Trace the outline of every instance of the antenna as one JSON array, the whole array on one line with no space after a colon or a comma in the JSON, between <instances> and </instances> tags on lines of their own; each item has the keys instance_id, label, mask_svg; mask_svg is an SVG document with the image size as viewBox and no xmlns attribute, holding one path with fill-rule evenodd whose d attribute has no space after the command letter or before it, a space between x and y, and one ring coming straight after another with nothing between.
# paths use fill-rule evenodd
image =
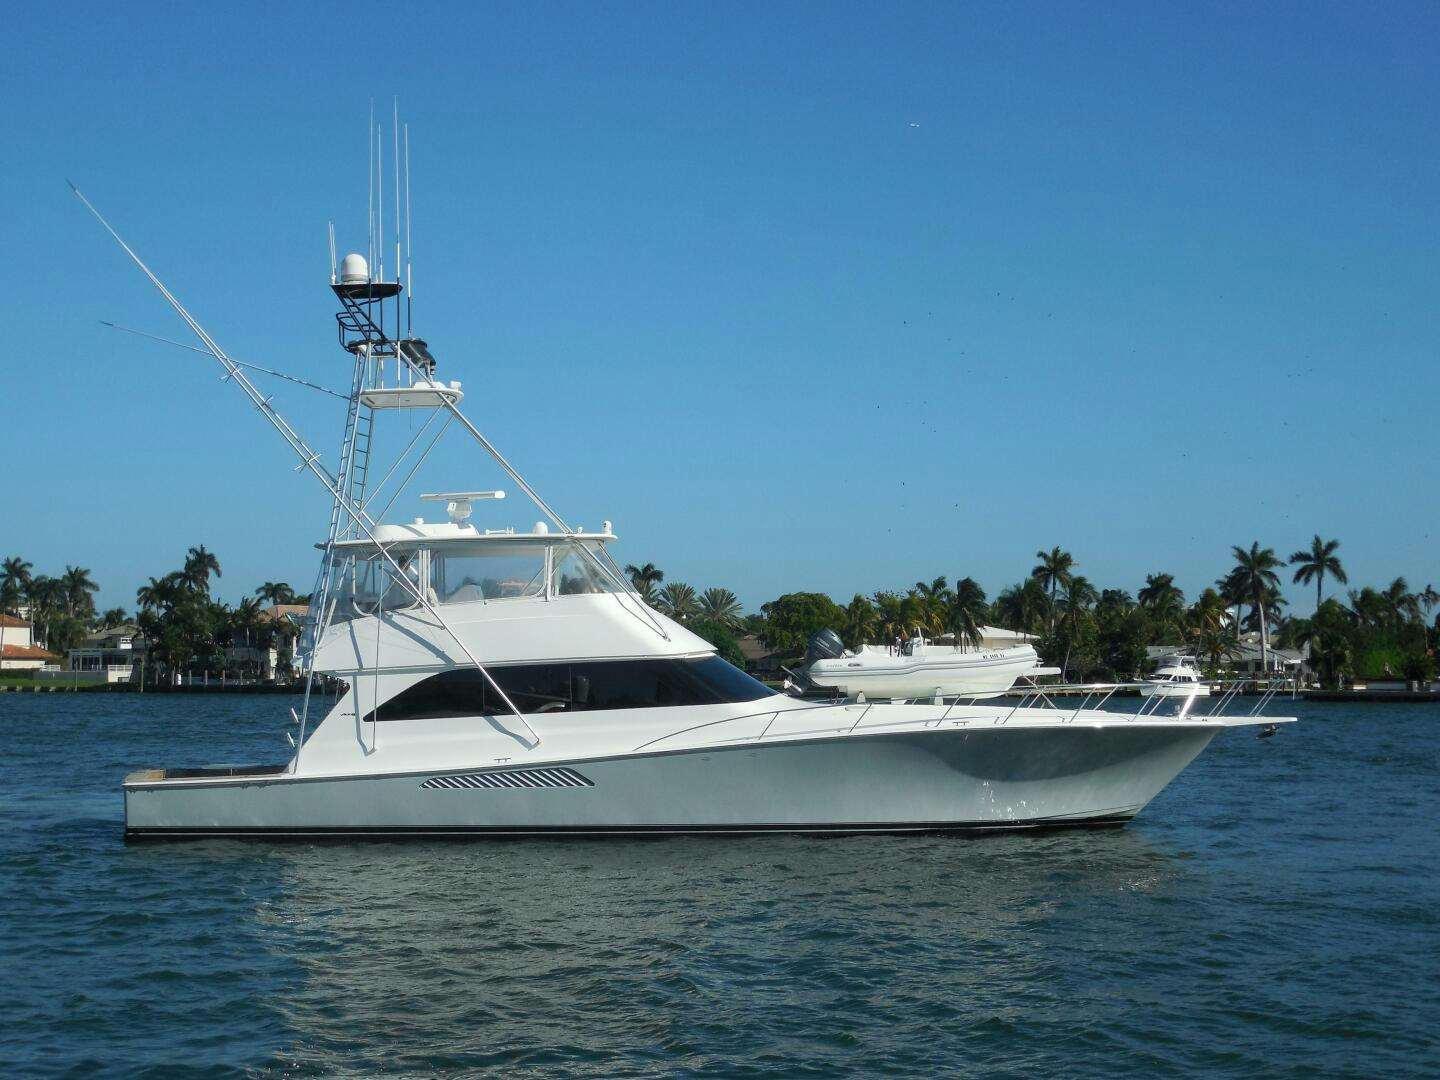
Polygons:
<instances>
[{"instance_id":1,"label":"antenna","mask_svg":"<svg viewBox=\"0 0 1440 1080\"><path fill-rule=\"evenodd\" d=\"M331 280L332 286L338 283L334 224L331 220L328 224L329 251L331 266Z\"/></svg>"},{"instance_id":2,"label":"antenna","mask_svg":"<svg viewBox=\"0 0 1440 1080\"><path fill-rule=\"evenodd\" d=\"M413 269L412 265L413 249L411 234L410 167L408 132L408 121L404 129L405 226L407 329L407 336L413 335Z\"/></svg>"},{"instance_id":3,"label":"antenna","mask_svg":"<svg viewBox=\"0 0 1440 1080\"><path fill-rule=\"evenodd\" d=\"M383 216L384 210L383 180L384 176L383 163L383 126L377 125L375 129L376 150L377 200L377 231L376 235L379 261L379 272L377 281L385 282L384 263L384 251L385 245Z\"/></svg>"},{"instance_id":4,"label":"antenna","mask_svg":"<svg viewBox=\"0 0 1440 1080\"><path fill-rule=\"evenodd\" d=\"M394 231L395 255L394 272L398 283L401 277L401 207L398 102L398 95L392 99L393 109L392 137L393 141L394 190L395 206ZM399 314L397 301L397 336L399 336Z\"/></svg>"},{"instance_id":5,"label":"antenna","mask_svg":"<svg viewBox=\"0 0 1440 1080\"><path fill-rule=\"evenodd\" d=\"M374 103L372 98L370 106L370 117L367 126L367 145L369 157L368 172L368 234L367 267L373 268L375 264L374 258L375 238L374 187L375 166L374 161L374 144L369 133L374 127ZM373 280L373 272L370 279Z\"/></svg>"}]
</instances>

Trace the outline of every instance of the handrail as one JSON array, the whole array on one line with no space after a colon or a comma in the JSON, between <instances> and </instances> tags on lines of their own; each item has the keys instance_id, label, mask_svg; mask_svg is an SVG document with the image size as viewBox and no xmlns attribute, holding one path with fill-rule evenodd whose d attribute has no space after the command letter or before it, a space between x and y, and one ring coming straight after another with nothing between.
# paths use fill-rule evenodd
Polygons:
<instances>
[{"instance_id":1,"label":"handrail","mask_svg":"<svg viewBox=\"0 0 1440 1080\"><path fill-rule=\"evenodd\" d=\"M769 717L759 734L747 737L754 742L764 741L782 715L809 714L840 709L863 709L851 725L843 730L846 735L854 734L878 702L848 699L836 702L797 703L794 707L773 708L724 717L679 729L651 739L635 747L632 752L638 752L662 742L716 726L764 717ZM1145 681L1116 683L1064 684L1053 686L1031 685L1022 695L1020 701L1002 713L1003 705L991 714L994 726L1003 726L1030 702L1045 698L1048 690L1063 689L1086 692L1080 704L1059 721L1063 724L1074 723L1094 699L1093 710L1101 709L1118 690L1136 689L1155 684ZM941 726L963 699L970 702L970 707L980 707L978 702L961 695L951 700L938 717L931 713L911 719L886 721L885 727L900 727L913 724ZM1159 713L1160 706L1168 700L1178 700L1157 695L1143 702L1137 712L1114 714L1132 720L1139 719L1162 720L1173 718ZM1283 687L1276 687L1264 694L1248 715L1254 717ZM1181 713L1172 719L1206 720L1220 717L1217 709L1204 714ZM1241 686L1254 680L1237 680L1218 701L1229 702Z\"/></svg>"},{"instance_id":2,"label":"handrail","mask_svg":"<svg viewBox=\"0 0 1440 1080\"><path fill-rule=\"evenodd\" d=\"M730 716L680 729L650 740L635 747L633 752L637 752L658 742L721 724L751 719L773 713L771 725L780 713L816 712L837 708L853 707L858 703L846 701L834 703L801 704L794 708L782 709L770 709L734 716ZM770 724L766 725L765 732L769 730Z\"/></svg>"}]
</instances>

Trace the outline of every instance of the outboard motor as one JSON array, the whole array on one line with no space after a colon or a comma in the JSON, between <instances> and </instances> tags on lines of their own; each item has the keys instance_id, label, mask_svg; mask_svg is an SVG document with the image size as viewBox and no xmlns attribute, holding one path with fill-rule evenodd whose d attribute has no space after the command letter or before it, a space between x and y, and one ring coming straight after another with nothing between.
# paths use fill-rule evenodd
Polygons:
<instances>
[{"instance_id":1,"label":"outboard motor","mask_svg":"<svg viewBox=\"0 0 1440 1080\"><path fill-rule=\"evenodd\" d=\"M846 649L839 635L831 629L825 629L811 636L808 642L806 658L807 666L821 659L837 659L846 656Z\"/></svg>"},{"instance_id":2,"label":"outboard motor","mask_svg":"<svg viewBox=\"0 0 1440 1080\"><path fill-rule=\"evenodd\" d=\"M788 677L785 683L786 692L796 696L802 696L814 688L809 675L810 668L817 660L842 658L847 655L843 642L833 630L825 629L811 636L808 642L804 666L798 673L785 669Z\"/></svg>"}]
</instances>

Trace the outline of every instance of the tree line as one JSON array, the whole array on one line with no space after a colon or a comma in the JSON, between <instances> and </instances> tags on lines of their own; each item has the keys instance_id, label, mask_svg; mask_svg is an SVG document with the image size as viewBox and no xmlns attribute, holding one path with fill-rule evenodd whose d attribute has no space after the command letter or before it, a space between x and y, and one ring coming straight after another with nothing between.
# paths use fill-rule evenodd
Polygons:
<instances>
[{"instance_id":1,"label":"tree line","mask_svg":"<svg viewBox=\"0 0 1440 1080\"><path fill-rule=\"evenodd\" d=\"M223 576L218 558L202 544L187 550L182 568L149 580L137 590L134 618L122 607L97 612L93 594L99 590L88 569L69 566L59 578L33 574L33 564L17 555L0 562L0 612L11 613L27 608L38 641L57 654L79 646L88 634L134 622L146 639L148 673L154 676L199 670L256 674L260 666L259 660L227 658L227 649L242 647L263 651L275 647L279 656L280 678L292 673L293 645L299 629L289 621L270 618L266 609L275 604L308 604L309 596L297 595L288 583L267 581L233 607L211 597L211 579Z\"/></svg>"},{"instance_id":2,"label":"tree line","mask_svg":"<svg viewBox=\"0 0 1440 1080\"><path fill-rule=\"evenodd\" d=\"M1210 671L1221 671L1237 657L1242 633L1255 634L1264 665L1275 647L1307 651L1312 670L1324 685L1337 685L1350 678L1388 675L1423 680L1435 675L1434 645L1440 618L1431 619L1440 596L1429 584L1415 592L1403 577L1382 588L1350 589L1344 601L1325 597L1325 586L1349 584L1336 541L1315 536L1310 545L1284 558L1258 542L1232 546L1230 568L1197 596L1188 599L1169 572L1150 573L1135 595L1123 589L1098 587L1080 572L1076 557L1058 546L1036 552L1037 563L1026 578L1001 590L992 601L977 581L967 575L951 586L944 575L905 589L855 595L844 607L822 593L792 592L761 605L758 614L745 615L732 591L714 588L701 593L676 581L660 587L665 575L652 564L625 567L638 593L649 603L704 636L717 630L732 643L736 634L750 633L787 659L799 660L811 635L826 628L837 632L848 648L892 642L917 632L930 638L950 634L961 648L979 646L984 625L996 625L1034 635L1042 661L1062 668L1067 679L1121 680L1146 671L1146 646L1176 646L1194 653ZM1288 613L1280 576L1288 571L1292 583L1316 588L1316 610L1307 617Z\"/></svg>"}]
</instances>

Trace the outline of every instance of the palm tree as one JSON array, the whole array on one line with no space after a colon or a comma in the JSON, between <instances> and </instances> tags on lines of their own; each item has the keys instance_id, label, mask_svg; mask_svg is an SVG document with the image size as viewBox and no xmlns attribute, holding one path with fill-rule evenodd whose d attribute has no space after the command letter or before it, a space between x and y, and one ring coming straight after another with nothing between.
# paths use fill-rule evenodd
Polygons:
<instances>
[{"instance_id":1,"label":"palm tree","mask_svg":"<svg viewBox=\"0 0 1440 1080\"><path fill-rule=\"evenodd\" d=\"M66 612L73 617L86 617L94 608L94 602L90 594L98 591L99 587L90 577L89 569L67 565L65 572L61 579L64 588Z\"/></svg>"},{"instance_id":2,"label":"palm tree","mask_svg":"<svg viewBox=\"0 0 1440 1080\"><path fill-rule=\"evenodd\" d=\"M220 565L215 555L201 545L192 547L188 550L182 574L185 580L198 590L208 594L209 590L209 580L212 573L217 578L222 576Z\"/></svg>"},{"instance_id":3,"label":"palm tree","mask_svg":"<svg viewBox=\"0 0 1440 1080\"><path fill-rule=\"evenodd\" d=\"M1195 647L1197 655L1207 661L1212 671L1218 669L1225 660L1235 655L1236 643L1223 628L1218 630L1197 630L1195 634Z\"/></svg>"},{"instance_id":4,"label":"palm tree","mask_svg":"<svg viewBox=\"0 0 1440 1080\"><path fill-rule=\"evenodd\" d=\"M1440 593L1435 590L1432 584L1427 584L1423 590L1417 594L1417 601L1423 609L1427 619L1431 611L1440 600Z\"/></svg>"},{"instance_id":5,"label":"palm tree","mask_svg":"<svg viewBox=\"0 0 1440 1080\"><path fill-rule=\"evenodd\" d=\"M1440 601L1440 592L1437 592L1431 584L1427 584L1423 590L1416 595L1416 601L1423 610L1425 616L1422 625L1423 637L1425 649L1429 651L1429 632L1431 628L1429 621L1431 611Z\"/></svg>"},{"instance_id":6,"label":"palm tree","mask_svg":"<svg viewBox=\"0 0 1440 1080\"><path fill-rule=\"evenodd\" d=\"M1340 545L1338 540L1323 541L1319 535L1315 533L1310 550L1298 550L1290 556L1289 563L1298 567L1293 576L1293 582L1297 584L1309 584L1313 579L1317 593L1316 611L1318 611L1323 599L1322 590L1324 578L1328 575L1340 584L1348 583L1347 574L1335 553Z\"/></svg>"},{"instance_id":7,"label":"palm tree","mask_svg":"<svg viewBox=\"0 0 1440 1080\"><path fill-rule=\"evenodd\" d=\"M1215 588L1206 588L1188 611L1188 616L1191 627L1199 635L1222 632L1229 621L1228 607L1224 599Z\"/></svg>"},{"instance_id":8,"label":"palm tree","mask_svg":"<svg viewBox=\"0 0 1440 1080\"><path fill-rule=\"evenodd\" d=\"M655 567L653 563L648 562L642 566L627 564L625 571L641 599L648 604L652 602L655 587L664 580L664 572Z\"/></svg>"},{"instance_id":9,"label":"palm tree","mask_svg":"<svg viewBox=\"0 0 1440 1080\"><path fill-rule=\"evenodd\" d=\"M917 621L924 632L932 634L942 633L946 630L947 612L951 597L951 593L945 576L940 576L927 583L918 580L909 592L909 596L915 599L919 617Z\"/></svg>"},{"instance_id":10,"label":"palm tree","mask_svg":"<svg viewBox=\"0 0 1440 1080\"><path fill-rule=\"evenodd\" d=\"M1173 575L1166 573L1147 574L1145 585L1137 594L1138 605L1161 617L1172 617L1184 607L1184 593L1175 585Z\"/></svg>"},{"instance_id":11,"label":"palm tree","mask_svg":"<svg viewBox=\"0 0 1440 1080\"><path fill-rule=\"evenodd\" d=\"M1238 641L1241 623L1240 612L1247 600L1240 574L1237 569L1233 569L1228 573L1214 582L1219 595L1226 604L1227 609L1233 609L1232 622L1236 639Z\"/></svg>"},{"instance_id":12,"label":"palm tree","mask_svg":"<svg viewBox=\"0 0 1440 1080\"><path fill-rule=\"evenodd\" d=\"M31 580L30 572L34 565L18 556L12 556L0 563L0 612L18 606Z\"/></svg>"},{"instance_id":13,"label":"palm tree","mask_svg":"<svg viewBox=\"0 0 1440 1080\"><path fill-rule=\"evenodd\" d=\"M896 593L888 591L879 591L874 594L873 599L879 630L885 642L890 643L896 639L907 636L911 632L910 614L906 607L904 599Z\"/></svg>"},{"instance_id":14,"label":"palm tree","mask_svg":"<svg viewBox=\"0 0 1440 1080\"><path fill-rule=\"evenodd\" d=\"M928 601L944 601L949 598L950 592L947 586L947 578L941 575L928 584L922 581L917 581L913 587L913 591Z\"/></svg>"},{"instance_id":15,"label":"palm tree","mask_svg":"<svg viewBox=\"0 0 1440 1080\"><path fill-rule=\"evenodd\" d=\"M66 616L68 593L62 580L44 575L31 578L26 587L26 600L31 610L30 617L32 625L39 625L39 639L48 644L50 640L49 628Z\"/></svg>"},{"instance_id":16,"label":"palm tree","mask_svg":"<svg viewBox=\"0 0 1440 1080\"><path fill-rule=\"evenodd\" d=\"M7 558L0 565L0 615L19 606L31 580L30 572L34 565L17 555ZM0 652L4 651L4 622L0 619Z\"/></svg>"},{"instance_id":17,"label":"palm tree","mask_svg":"<svg viewBox=\"0 0 1440 1080\"><path fill-rule=\"evenodd\" d=\"M732 629L740 624L742 613L741 603L733 592L724 588L708 588L699 599L698 610L701 617Z\"/></svg>"},{"instance_id":18,"label":"palm tree","mask_svg":"<svg viewBox=\"0 0 1440 1080\"><path fill-rule=\"evenodd\" d=\"M157 609L165 605L168 600L168 589L164 580L151 576L146 584L137 589L136 596L136 603L141 612Z\"/></svg>"},{"instance_id":19,"label":"palm tree","mask_svg":"<svg viewBox=\"0 0 1440 1080\"><path fill-rule=\"evenodd\" d=\"M845 619L843 639L848 648L854 649L867 643L874 634L877 627L878 617L875 605L863 595L856 594L845 610Z\"/></svg>"},{"instance_id":20,"label":"palm tree","mask_svg":"<svg viewBox=\"0 0 1440 1080\"><path fill-rule=\"evenodd\" d=\"M1110 618L1127 614L1135 605L1135 601L1126 590L1119 589L1104 589L1099 598L1096 609L1097 615L1103 618Z\"/></svg>"},{"instance_id":21,"label":"palm tree","mask_svg":"<svg viewBox=\"0 0 1440 1080\"><path fill-rule=\"evenodd\" d=\"M1386 623L1388 616L1387 605L1382 595L1371 587L1365 586L1358 591L1348 590L1349 610L1356 623L1362 626L1374 628L1382 627Z\"/></svg>"},{"instance_id":22,"label":"palm tree","mask_svg":"<svg viewBox=\"0 0 1440 1080\"><path fill-rule=\"evenodd\" d=\"M983 624L988 612L987 598L984 589L972 578L966 577L958 581L950 598L947 613L947 629L955 635L955 643L957 647L964 644L977 649L983 641Z\"/></svg>"},{"instance_id":23,"label":"palm tree","mask_svg":"<svg viewBox=\"0 0 1440 1080\"><path fill-rule=\"evenodd\" d=\"M108 629L122 625L128 621L127 612L122 608L112 608L107 610L99 616L99 629Z\"/></svg>"},{"instance_id":24,"label":"palm tree","mask_svg":"<svg viewBox=\"0 0 1440 1080\"><path fill-rule=\"evenodd\" d=\"M1099 598L1099 593L1084 575L1072 575L1059 606L1064 616L1063 627L1066 631L1065 651L1061 666L1063 682L1067 676L1068 667L1072 652L1086 618Z\"/></svg>"},{"instance_id":25,"label":"palm tree","mask_svg":"<svg viewBox=\"0 0 1440 1080\"><path fill-rule=\"evenodd\" d=\"M263 602L270 605L293 604L297 602L293 588L287 583L266 581L256 591L256 596Z\"/></svg>"},{"instance_id":26,"label":"palm tree","mask_svg":"<svg viewBox=\"0 0 1440 1080\"><path fill-rule=\"evenodd\" d=\"M661 612L679 621L683 622L699 612L700 606L694 588L682 582L672 582L664 587L657 596L657 606Z\"/></svg>"},{"instance_id":27,"label":"palm tree","mask_svg":"<svg viewBox=\"0 0 1440 1080\"><path fill-rule=\"evenodd\" d=\"M1054 612L1057 589L1068 586L1076 563L1070 554L1056 546L1049 552L1040 549L1036 554L1040 561L1030 574L1032 578L1039 581L1049 594L1050 608L1048 623L1053 632Z\"/></svg>"},{"instance_id":28,"label":"palm tree","mask_svg":"<svg viewBox=\"0 0 1440 1080\"><path fill-rule=\"evenodd\" d=\"M1101 595L1084 575L1073 575L1066 587L1066 595L1063 603L1066 610L1077 610L1082 612L1090 610L1099 599Z\"/></svg>"},{"instance_id":29,"label":"palm tree","mask_svg":"<svg viewBox=\"0 0 1440 1080\"><path fill-rule=\"evenodd\" d=\"M1043 586L1038 578L1032 577L1025 581L1002 590L995 601L995 614L998 621L1007 626L1025 633L1034 633L1043 627L1050 605Z\"/></svg>"},{"instance_id":30,"label":"palm tree","mask_svg":"<svg viewBox=\"0 0 1440 1080\"><path fill-rule=\"evenodd\" d=\"M1397 627L1408 621L1418 621L1420 617L1420 607L1419 598L1409 590L1407 581L1402 577L1396 577L1381 595L1391 622Z\"/></svg>"},{"instance_id":31,"label":"palm tree","mask_svg":"<svg viewBox=\"0 0 1440 1080\"><path fill-rule=\"evenodd\" d=\"M1272 590L1278 590L1279 580L1275 570L1283 565L1272 548L1261 548L1256 540L1248 550L1238 546L1231 547L1237 563L1227 581L1232 577L1237 594L1245 596L1252 607L1252 611L1258 618L1261 636L1261 653L1262 669L1268 675L1269 636L1266 609L1273 601Z\"/></svg>"},{"instance_id":32,"label":"palm tree","mask_svg":"<svg viewBox=\"0 0 1440 1080\"><path fill-rule=\"evenodd\" d=\"M267 621L261 599L247 597L242 599L234 609L228 612L226 620L232 645L239 638L243 637L244 643L247 649L253 648L257 633Z\"/></svg>"},{"instance_id":33,"label":"palm tree","mask_svg":"<svg viewBox=\"0 0 1440 1080\"><path fill-rule=\"evenodd\" d=\"M1166 573L1147 574L1145 586L1136 594L1139 607L1145 609L1159 630L1166 632L1179 627L1183 617L1185 600L1183 592L1174 583L1173 575Z\"/></svg>"}]
</instances>

